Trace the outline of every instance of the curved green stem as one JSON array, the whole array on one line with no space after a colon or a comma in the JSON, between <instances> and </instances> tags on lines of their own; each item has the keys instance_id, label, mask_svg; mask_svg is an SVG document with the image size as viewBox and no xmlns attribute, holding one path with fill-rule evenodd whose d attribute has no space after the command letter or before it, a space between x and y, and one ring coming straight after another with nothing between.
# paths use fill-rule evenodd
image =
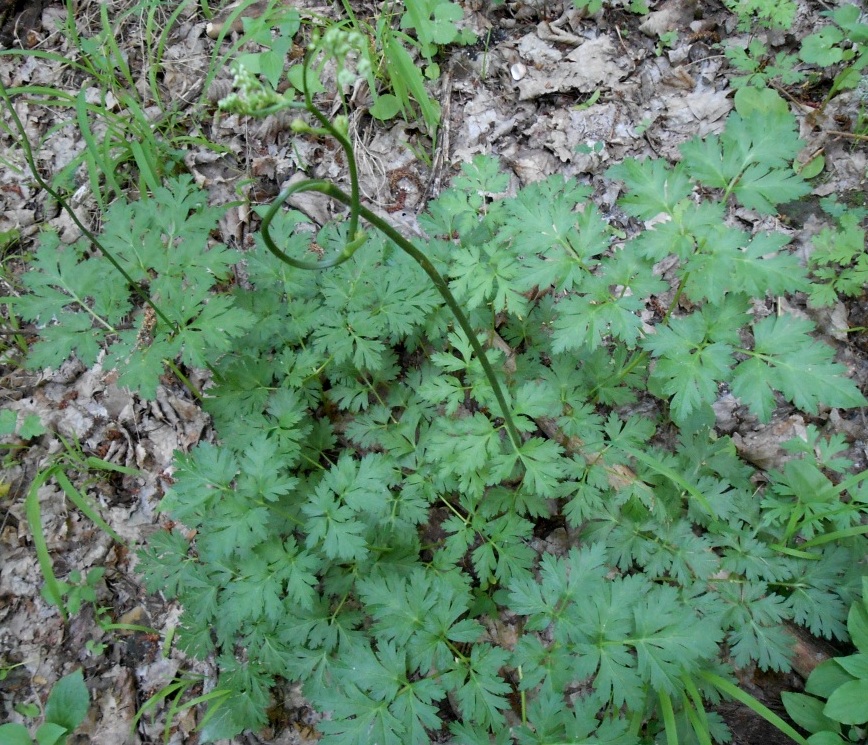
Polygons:
<instances>
[{"instance_id":1,"label":"curved green stem","mask_svg":"<svg viewBox=\"0 0 868 745\"><path fill-rule=\"evenodd\" d=\"M497 401L511 442L516 451L520 450L521 440L502 389L496 375L472 326L450 290L447 283L424 253L417 248L388 222L360 204L356 203L357 214L381 232L418 263L428 276L453 314L479 360ZM291 194L300 191L317 191L353 208L354 198L332 183L320 180L310 180L289 187L278 196L263 221L261 230L265 245L278 259L301 269L326 269L346 261L362 244L352 240L336 257L318 262L301 262L288 256L276 246L269 232L270 222L277 210Z\"/></svg>"},{"instance_id":2,"label":"curved green stem","mask_svg":"<svg viewBox=\"0 0 868 745\"><path fill-rule=\"evenodd\" d=\"M366 234L358 228L359 216L384 234L420 265L443 298L467 338L479 360L497 401L512 445L516 452L520 451L521 439L512 417L505 395L472 326L443 278L425 254L418 249L385 220L360 204L359 182L356 161L352 145L344 131L326 117L313 102L310 90L305 84L304 96L306 108L320 123L325 131L338 141L347 159L350 183L350 195L328 181L316 179L302 181L282 191L270 206L263 219L261 233L266 247L275 257L291 266L306 270L320 270L337 266L350 258L365 242ZM341 252L331 258L315 262L307 262L290 257L277 246L270 234L270 225L277 212L291 195L306 191L317 191L350 207L348 231L349 239ZM313 55L306 55L303 67L303 79L306 84L308 68Z\"/></svg>"},{"instance_id":3,"label":"curved green stem","mask_svg":"<svg viewBox=\"0 0 868 745\"><path fill-rule=\"evenodd\" d=\"M289 256L278 247L272 238L270 232L270 225L280 208L290 196L296 193L307 191L316 191L327 194L327 189L332 186L329 182L322 180L306 180L297 183L283 190L270 206L263 219L261 227L261 234L266 247L276 258L285 263L296 268L306 270L321 270L330 268L338 265L349 259L364 242L366 237L363 233L358 235L358 230L354 231L351 223L350 232L350 239L341 252L334 257L315 262L303 261ZM344 203L351 203L352 197L341 192L349 201ZM358 207L356 213L356 226L358 221Z\"/></svg>"},{"instance_id":4,"label":"curved green stem","mask_svg":"<svg viewBox=\"0 0 868 745\"><path fill-rule=\"evenodd\" d=\"M351 243L360 240L360 245L363 241L363 237L358 235L358 219L360 206L360 196L357 166L353 147L347 136L326 117L313 102L311 92L307 84L307 76L311 55L306 55L303 66L303 73L305 106L317 119L322 125L338 142L343 150L347 160L350 183L350 203L349 234Z\"/></svg>"},{"instance_id":5,"label":"curved green stem","mask_svg":"<svg viewBox=\"0 0 868 745\"><path fill-rule=\"evenodd\" d=\"M711 671L701 670L697 675L716 688L719 692L732 698L745 705L768 722L793 740L798 745L808 745L808 741L780 717L765 706L755 698L728 680Z\"/></svg>"},{"instance_id":6,"label":"curved green stem","mask_svg":"<svg viewBox=\"0 0 868 745\"><path fill-rule=\"evenodd\" d=\"M513 420L509 406L500 384L474 329L448 287L446 282L425 254L416 247L390 224L363 206L359 206L360 215L368 222L382 232L420 265L441 295L468 339L474 352L478 358L499 405L508 435L515 450L520 451L521 439ZM335 193L330 194L341 201L348 196L333 186Z\"/></svg>"}]
</instances>

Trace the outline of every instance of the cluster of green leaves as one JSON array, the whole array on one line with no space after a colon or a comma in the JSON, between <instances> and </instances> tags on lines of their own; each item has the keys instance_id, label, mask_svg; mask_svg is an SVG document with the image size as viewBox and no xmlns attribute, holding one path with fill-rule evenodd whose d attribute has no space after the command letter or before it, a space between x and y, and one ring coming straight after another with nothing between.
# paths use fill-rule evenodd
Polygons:
<instances>
[{"instance_id":1,"label":"cluster of green leaves","mask_svg":"<svg viewBox=\"0 0 868 745\"><path fill-rule=\"evenodd\" d=\"M224 210L207 206L206 194L192 187L192 177L181 176L136 202L117 201L106 213L102 237L116 263L126 272L129 282L117 272L107 256L91 251L89 242L83 239L64 247L55 233L45 232L22 283L30 292L13 302L19 316L41 324L40 340L31 348L26 362L30 368L57 367L73 353L84 365L94 365L105 348L109 351L103 362L107 369L119 368L119 382L152 398L166 364L179 360L188 365L207 368L256 318L236 305L231 295L212 295L214 286L230 277L242 255L210 240L209 235ZM163 316L147 311L133 311L144 298L158 307Z\"/></svg>"},{"instance_id":2,"label":"cluster of green leaves","mask_svg":"<svg viewBox=\"0 0 868 745\"><path fill-rule=\"evenodd\" d=\"M44 708L43 721L36 729L33 740L24 724L10 723L0 725L0 741L7 745L31 745L35 742L39 745L64 745L68 738L86 717L89 706L89 694L80 669L57 681L52 688ZM29 715L34 717L39 714L39 707L34 707L35 711L28 711Z\"/></svg>"},{"instance_id":3,"label":"cluster of green leaves","mask_svg":"<svg viewBox=\"0 0 868 745\"><path fill-rule=\"evenodd\" d=\"M787 29L792 26L798 6L794 0L725 0L725 6L739 18L739 31L750 31L758 24L764 28L777 29Z\"/></svg>"},{"instance_id":4,"label":"cluster of green leaves","mask_svg":"<svg viewBox=\"0 0 868 745\"><path fill-rule=\"evenodd\" d=\"M404 8L399 28L413 30L423 58L431 63L441 47L451 44L467 44L475 42L475 35L468 29L460 28L459 23L463 17L463 12L460 6L451 0L425 0L417 3L394 3L397 8Z\"/></svg>"},{"instance_id":5,"label":"cluster of green leaves","mask_svg":"<svg viewBox=\"0 0 868 745\"><path fill-rule=\"evenodd\" d=\"M386 2L375 18L368 21L361 19L353 10L350 3L344 0L343 6L354 27L363 32L370 41L371 72L366 76L374 101L369 112L378 119L387 120L400 115L411 121L420 115L430 134L435 134L440 121L440 106L428 92L426 84L440 76L440 68L435 58L441 48L449 44L471 44L477 39L470 30L460 26L464 11L458 4L449 0L421 0L409 3L399 2Z\"/></svg>"},{"instance_id":6,"label":"cluster of green leaves","mask_svg":"<svg viewBox=\"0 0 868 745\"><path fill-rule=\"evenodd\" d=\"M733 45L726 46L724 52L732 65L740 73L729 78L730 85L736 90L748 85L758 88L763 88L773 81L785 86L790 86L801 82L806 78L806 74L796 68L798 61L797 55L779 52L772 57L765 43L758 39L752 39L746 48Z\"/></svg>"},{"instance_id":7,"label":"cluster of green leaves","mask_svg":"<svg viewBox=\"0 0 868 745\"><path fill-rule=\"evenodd\" d=\"M854 602L850 610L847 623L849 637L857 651L852 655L830 659L818 666L810 675L805 687L806 693L782 693L787 711L794 721L811 734L809 741L812 745L844 745L848 743L864 742L868 723L868 579L863 578L861 597Z\"/></svg>"},{"instance_id":8,"label":"cluster of green leaves","mask_svg":"<svg viewBox=\"0 0 868 745\"><path fill-rule=\"evenodd\" d=\"M439 105L427 90L426 84L440 75L440 69L434 58L442 47L449 44L468 44L475 41L475 34L459 27L463 12L460 6L450 0L425 0L411 3L386 3L371 20L361 17L348 1L343 3L346 18L316 30L316 34L344 33L347 28L353 29L362 41L354 51L357 70L367 81L372 100L369 113L379 120L390 120L399 115L411 120L421 117L429 133L435 133L440 121ZM284 8L252 18L243 18L246 37L261 50L238 55L234 61L256 75L262 75L272 90L277 90L284 78L300 93L307 88L312 94L324 90L321 78L323 70L309 70L306 77L302 62L287 66L287 53L302 26L302 18L297 10ZM345 52L340 55L342 66L347 62ZM343 88L343 80L338 75L339 88ZM311 25L321 22L304 20Z\"/></svg>"},{"instance_id":9,"label":"cluster of green leaves","mask_svg":"<svg viewBox=\"0 0 868 745\"><path fill-rule=\"evenodd\" d=\"M0 437L15 434L22 440L29 440L45 433L45 429L38 415L32 413L24 415L23 419L19 417L19 413L9 409L4 409L0 414Z\"/></svg>"},{"instance_id":10,"label":"cluster of green leaves","mask_svg":"<svg viewBox=\"0 0 868 745\"><path fill-rule=\"evenodd\" d=\"M301 16L295 8L282 8L276 11L252 17L246 16L242 18L242 24L249 44L265 47L263 51L247 52L237 55L235 63L244 67L255 75L260 75L276 90L286 74L286 63L293 44L293 40L301 26ZM294 65L288 78L298 90L302 90L305 82L301 79L302 69L300 65Z\"/></svg>"},{"instance_id":11,"label":"cluster of green leaves","mask_svg":"<svg viewBox=\"0 0 868 745\"><path fill-rule=\"evenodd\" d=\"M868 24L863 19L863 9L854 4L847 4L832 10L824 11L822 15L829 17L834 24L825 27L802 40L799 56L806 62L822 67L843 64L842 68L835 77L828 98L843 90L856 88L864 76L868 63Z\"/></svg>"},{"instance_id":12,"label":"cluster of green leaves","mask_svg":"<svg viewBox=\"0 0 868 745\"><path fill-rule=\"evenodd\" d=\"M179 599L184 607L180 643L190 655L217 657L221 675L200 734L209 742L262 724L276 678L300 681L310 702L330 715L319 727L329 745L425 743L447 726L456 743L604 742L631 745L658 735L703 743L727 737L722 721L704 707L728 683L729 664L783 670L789 667L788 621L826 637L846 638L847 609L858 589L867 498L863 476L848 477L841 439L822 440L813 429L758 495L751 468L739 459L731 440L714 436L712 403L728 388L762 422L784 400L811 414L821 406L855 407L867 403L805 320L774 314L771 296L815 289L779 233L748 234L725 220L731 204L769 214L809 190L791 165L801 146L787 106L764 91L746 90L721 134L683 144L681 163L628 160L608 173L625 184L620 207L645 227L621 242L578 182L555 176L502 199L508 181L494 158L476 158L419 220L431 239L419 244L466 310L501 379L522 438L511 443L481 363L420 267L380 236L328 273L300 271L281 263L261 243L245 256L210 241L219 214L185 176L151 188L137 203L118 201L106 214L102 239L112 257L46 233L23 283L31 293L15 301L18 314L44 327L28 358L31 367L57 366L71 354L121 370L120 383L152 398L164 366L208 367L215 382L204 401L223 444L203 444L176 459L175 483L160 507L193 531L158 532L140 562L149 587ZM373 34L392 88L377 115L419 110L431 130L439 118L409 48L431 63L438 45L460 40L458 6L446 0L407 4L397 31L384 11ZM275 87L285 73L299 90L311 83L285 70L283 57L301 21L293 11L245 24L245 37L267 49L245 57ZM288 211L273 221L289 255L341 251L346 226L314 229L300 213ZM781 25L792 3L736 2L742 15ZM561 523L572 547L550 546L539 538ZM244 285L231 284L233 266L246 261ZM38 500L29 497L31 526L39 523ZM64 589L48 569L56 602ZM159 312L134 311L143 298ZM499 623L515 618L514 638Z\"/></svg>"},{"instance_id":13,"label":"cluster of green leaves","mask_svg":"<svg viewBox=\"0 0 868 745\"><path fill-rule=\"evenodd\" d=\"M90 474L102 471L135 475L138 471L91 456L85 456L80 448L68 442L58 435L65 448L40 468L30 483L24 504L26 516L38 562L44 579L43 596L48 602L58 607L61 617L66 621L69 613L77 613L84 601L93 601L96 597L94 587L101 578L102 569L93 569L82 583L81 574L76 571L69 576L70 582L61 582L55 575L41 518L40 489L53 480L73 505L103 531L120 543L123 539L106 522L85 492L74 485L69 474L73 471Z\"/></svg>"},{"instance_id":14,"label":"cluster of green leaves","mask_svg":"<svg viewBox=\"0 0 868 745\"><path fill-rule=\"evenodd\" d=\"M628 243L627 255L637 254L654 263L673 253L679 258L677 300L683 295L697 310L688 316L672 318L640 344L656 361L648 383L653 392L672 396L671 411L674 422L681 424L703 410L707 421L720 384L726 383L765 422L775 406L775 390L800 407L813 412L822 397L832 406L856 406L863 398L852 383L840 377L841 368L832 362L831 349L810 339L811 323L783 315L770 314L748 321L750 298L805 289L808 285L795 257L780 250L788 241L781 234L761 233L752 236L725 224L724 212L727 199L764 213L774 213L774 204L804 196L809 188L790 166L800 147L789 112L777 104L764 107L765 95L747 95L736 99L739 110L731 115L723 135L689 141L681 147L683 159L675 168L660 161L626 161L611 172L627 182L629 190L622 204L631 215L658 223ZM691 197L696 182L716 191L716 199L696 200ZM750 325L752 345L745 345L739 330ZM648 293L624 294L621 303L632 302ZM594 310L599 314L606 306L598 302ZM639 334L635 324L631 336Z\"/></svg>"},{"instance_id":15,"label":"cluster of green leaves","mask_svg":"<svg viewBox=\"0 0 868 745\"><path fill-rule=\"evenodd\" d=\"M803 82L809 74L798 66L801 61L824 71L839 65L827 96L827 101L842 91L856 88L864 78L868 60L868 25L862 21L862 11L858 5L848 4L821 14L832 19L833 23L802 39L797 55L779 51L773 57L764 42L753 38L746 48L730 44L723 51L739 74L730 78L731 87L737 89L748 85L761 88L773 81L784 86L790 86ZM750 24L751 11L728 3L746 24ZM792 20L785 16L782 23L775 22L772 27L788 27Z\"/></svg>"},{"instance_id":16,"label":"cluster of green leaves","mask_svg":"<svg viewBox=\"0 0 868 745\"><path fill-rule=\"evenodd\" d=\"M550 742L577 738L632 744L662 721L667 732L723 737L723 725L703 709L723 646L734 664L786 670L790 651L783 623L797 622L824 636L842 636L864 549L862 479L835 486L828 474L844 468L839 443L812 439L760 496L730 439L713 437L711 405L727 386L763 421L782 396L804 410L866 403L805 320L763 312L768 295L806 289L808 279L777 233L747 234L724 220L724 199L765 212L807 190L790 165L799 148L793 117L748 98L720 136L685 143L681 164L629 161L611 171L626 184L621 206L650 226L620 245L583 186L556 176L499 199L507 183L494 158L477 157L423 215L426 253L463 304L502 377L523 441L515 448L504 435L490 384L419 267L387 241L374 237L348 261L322 274L292 269L259 246L247 256L249 287L231 289L229 306L253 320L212 365L216 383L205 400L223 444L205 444L178 458L174 484L161 507L197 534L164 531L153 536L141 562L149 587L180 599L184 609L180 642L191 655L218 655L222 696L202 729L205 741L264 724L270 688L278 676L301 681L308 700L331 716L320 725L326 743L424 743L447 723L457 743ZM313 231L300 214L289 211L273 223L288 254L303 258L313 240L329 254L344 245L341 225ZM533 533L541 519L563 520L575 549L550 555ZM649 392L659 399L659 416L631 414L623 407ZM491 630L505 610L517 619L518 641ZM669 299L655 326L642 317L650 295ZM663 259L673 268L665 281L654 269ZM675 422L677 436L659 439Z\"/></svg>"},{"instance_id":17,"label":"cluster of green leaves","mask_svg":"<svg viewBox=\"0 0 868 745\"><path fill-rule=\"evenodd\" d=\"M605 7L613 8L626 5L631 12L643 15L649 13L649 8L646 0L573 0L574 6L578 9L583 10L589 15L596 15Z\"/></svg>"},{"instance_id":18,"label":"cluster of green leaves","mask_svg":"<svg viewBox=\"0 0 868 745\"><path fill-rule=\"evenodd\" d=\"M868 255L865 251L866 231L862 226L868 213L865 208L847 206L832 198L822 200L825 211L836 220L836 225L824 228L812 239L813 251L810 257L810 269L813 280L809 294L811 304L817 307L832 306L840 296L857 297L862 295L868 280Z\"/></svg>"},{"instance_id":19,"label":"cluster of green leaves","mask_svg":"<svg viewBox=\"0 0 868 745\"><path fill-rule=\"evenodd\" d=\"M95 604L97 600L96 590L105 573L105 569L101 567L93 567L84 575L78 570L74 570L69 574L67 581L59 582L59 588L65 600L67 612L71 615L77 615L83 606L87 604Z\"/></svg>"}]
</instances>

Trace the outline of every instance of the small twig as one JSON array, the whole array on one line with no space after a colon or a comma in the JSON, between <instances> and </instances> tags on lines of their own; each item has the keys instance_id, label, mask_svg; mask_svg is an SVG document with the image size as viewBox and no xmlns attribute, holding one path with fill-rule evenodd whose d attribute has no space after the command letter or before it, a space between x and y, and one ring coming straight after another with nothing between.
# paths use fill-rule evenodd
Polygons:
<instances>
[{"instance_id":1,"label":"small twig","mask_svg":"<svg viewBox=\"0 0 868 745\"><path fill-rule=\"evenodd\" d=\"M793 103L809 115L816 112L818 109L806 104L795 97L784 88L770 80L770 84L778 93L787 98Z\"/></svg>"},{"instance_id":2,"label":"small twig","mask_svg":"<svg viewBox=\"0 0 868 745\"><path fill-rule=\"evenodd\" d=\"M824 130L823 133L826 134L841 137L863 141L868 141L868 135L865 135L847 132L835 130Z\"/></svg>"},{"instance_id":3,"label":"small twig","mask_svg":"<svg viewBox=\"0 0 868 745\"><path fill-rule=\"evenodd\" d=\"M0 329L0 336L17 336L19 335L36 337L40 334L37 331L27 330L12 330Z\"/></svg>"},{"instance_id":4,"label":"small twig","mask_svg":"<svg viewBox=\"0 0 868 745\"><path fill-rule=\"evenodd\" d=\"M434 155L428 180L423 192L420 196L420 203L424 205L429 199L439 196L441 189L441 184L446 163L450 154L452 77L453 59L446 67L444 74L441 91L441 114L440 125L435 143Z\"/></svg>"}]
</instances>

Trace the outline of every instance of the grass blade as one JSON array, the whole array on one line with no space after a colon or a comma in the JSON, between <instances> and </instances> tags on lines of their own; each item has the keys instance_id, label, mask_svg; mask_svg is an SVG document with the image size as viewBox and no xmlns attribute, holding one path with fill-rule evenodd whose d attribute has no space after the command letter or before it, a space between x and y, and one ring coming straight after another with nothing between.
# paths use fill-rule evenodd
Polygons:
<instances>
[{"instance_id":1,"label":"grass blade","mask_svg":"<svg viewBox=\"0 0 868 745\"><path fill-rule=\"evenodd\" d=\"M76 506L79 510L83 513L105 532L118 542L123 544L126 541L115 531L108 524L93 507L84 495L75 488L66 475L60 468L57 468L54 475L56 480L63 490L66 495Z\"/></svg>"},{"instance_id":2,"label":"grass blade","mask_svg":"<svg viewBox=\"0 0 868 745\"><path fill-rule=\"evenodd\" d=\"M718 674L707 671L700 671L699 675L719 691L745 705L768 722L795 741L799 745L809 745L808 741L799 734L794 728L752 696Z\"/></svg>"},{"instance_id":3,"label":"grass blade","mask_svg":"<svg viewBox=\"0 0 868 745\"><path fill-rule=\"evenodd\" d=\"M66 611L63 605L62 592L60 585L53 571L53 567L41 521L41 511L38 494L39 490L57 471L57 466L52 466L44 471L39 472L30 485L25 502L25 513L30 529L38 561L45 583L45 594L50 602L56 605L64 622L68 620Z\"/></svg>"}]
</instances>

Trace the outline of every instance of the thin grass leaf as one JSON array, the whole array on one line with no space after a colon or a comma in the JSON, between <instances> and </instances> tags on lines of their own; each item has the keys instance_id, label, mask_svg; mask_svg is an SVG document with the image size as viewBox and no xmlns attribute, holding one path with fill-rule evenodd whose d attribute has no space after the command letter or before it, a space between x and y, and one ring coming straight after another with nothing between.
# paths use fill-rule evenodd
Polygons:
<instances>
[{"instance_id":1,"label":"thin grass leaf","mask_svg":"<svg viewBox=\"0 0 868 745\"><path fill-rule=\"evenodd\" d=\"M117 195L123 193L121 188L114 176L114 166L109 162L97 162L96 158L103 150L98 144L91 129L87 111L87 104L85 98L86 91L82 89L76 98L75 106L77 122L81 133L86 145L88 164L88 171L91 177L91 185L94 196L100 201L101 190L96 175L100 172L105 179L107 188Z\"/></svg>"},{"instance_id":2,"label":"thin grass leaf","mask_svg":"<svg viewBox=\"0 0 868 745\"><path fill-rule=\"evenodd\" d=\"M115 540L120 543L125 543L124 539L115 531L108 524L90 504L85 496L83 495L75 488L61 468L55 468L54 476L66 495L76 506L83 513L105 532Z\"/></svg>"},{"instance_id":3,"label":"thin grass leaf","mask_svg":"<svg viewBox=\"0 0 868 745\"><path fill-rule=\"evenodd\" d=\"M407 116L412 110L411 96L416 103L432 137L436 134L440 119L439 107L429 96L422 76L412 57L396 37L392 35L387 42L385 52L385 59L394 92L401 102Z\"/></svg>"},{"instance_id":4,"label":"thin grass leaf","mask_svg":"<svg viewBox=\"0 0 868 745\"><path fill-rule=\"evenodd\" d=\"M116 630L140 632L147 634L159 634L158 630L153 628L135 624L115 623L110 624L101 624L100 627L103 631L110 630Z\"/></svg>"},{"instance_id":5,"label":"thin grass leaf","mask_svg":"<svg viewBox=\"0 0 868 745\"><path fill-rule=\"evenodd\" d=\"M131 724L131 732L135 732L138 723L144 714L150 710L155 708L160 702L179 690L186 690L191 683L187 681L173 681L162 688L147 699L138 710L135 714Z\"/></svg>"},{"instance_id":6,"label":"thin grass leaf","mask_svg":"<svg viewBox=\"0 0 868 745\"><path fill-rule=\"evenodd\" d=\"M702 695L694 681L691 677L685 676L682 680L685 690L695 706L695 712L701 728L701 732L708 738L707 744L700 734L700 730L695 729L702 745L710 745L710 729L706 712L703 703ZM687 701L685 701L685 707L687 708Z\"/></svg>"},{"instance_id":7,"label":"thin grass leaf","mask_svg":"<svg viewBox=\"0 0 868 745\"><path fill-rule=\"evenodd\" d=\"M112 27L109 21L108 14L108 3L100 3L100 15L101 23L105 32L105 42L109 49L110 55L116 67L120 72L129 89L135 90L135 82L133 78L129 67L123 54L120 49L116 39L116 31ZM105 71L108 73L112 71Z\"/></svg>"},{"instance_id":8,"label":"thin grass leaf","mask_svg":"<svg viewBox=\"0 0 868 745\"><path fill-rule=\"evenodd\" d=\"M859 535L864 535L868 534L868 525L860 525L821 535L814 538L801 544L804 547L812 547L832 542Z\"/></svg>"},{"instance_id":9,"label":"thin grass leaf","mask_svg":"<svg viewBox=\"0 0 868 745\"><path fill-rule=\"evenodd\" d=\"M170 742L172 726L179 714L187 709L197 706L200 704L225 697L226 692L218 689L194 698L188 701L181 703L181 699L188 689L198 681L192 680L188 686L174 696L168 709L165 716L165 722L163 734L163 740L166 745Z\"/></svg>"},{"instance_id":10,"label":"thin grass leaf","mask_svg":"<svg viewBox=\"0 0 868 745\"><path fill-rule=\"evenodd\" d=\"M667 745L678 745L679 741L676 721L671 701L669 695L663 691L658 691L658 698L665 728Z\"/></svg>"},{"instance_id":11,"label":"thin grass leaf","mask_svg":"<svg viewBox=\"0 0 868 745\"><path fill-rule=\"evenodd\" d=\"M683 707L688 720L696 735L700 745L712 745L708 721L701 699L695 700L696 709L688 697L684 695L683 700ZM692 686L692 681L687 680Z\"/></svg>"},{"instance_id":12,"label":"thin grass leaf","mask_svg":"<svg viewBox=\"0 0 868 745\"><path fill-rule=\"evenodd\" d=\"M28 57L33 57L57 63L62 65L67 68L71 68L84 73L90 73L89 69L85 66L75 61L56 53L41 50L23 49L4 49L0 51L0 56L6 55ZM17 89L9 89L10 96Z\"/></svg>"},{"instance_id":13,"label":"thin grass leaf","mask_svg":"<svg viewBox=\"0 0 868 745\"><path fill-rule=\"evenodd\" d=\"M630 446L619 443L617 447L638 460L659 474L667 478L696 499L710 517L716 516L706 497L687 481L678 473L655 458Z\"/></svg>"},{"instance_id":14,"label":"thin grass leaf","mask_svg":"<svg viewBox=\"0 0 868 745\"><path fill-rule=\"evenodd\" d=\"M95 469L115 472L127 475L137 476L141 474L141 471L114 463L92 456L88 456L84 461L84 465L89 469Z\"/></svg>"},{"instance_id":15,"label":"thin grass leaf","mask_svg":"<svg viewBox=\"0 0 868 745\"><path fill-rule=\"evenodd\" d=\"M39 472L30 485L25 502L25 512L33 541L38 561L45 583L45 593L52 604L56 605L64 622L68 620L62 597L62 590L53 570L53 566L45 537L41 520L41 511L38 494L39 490L57 471L57 466L52 466L44 471Z\"/></svg>"},{"instance_id":16,"label":"thin grass leaf","mask_svg":"<svg viewBox=\"0 0 868 745\"><path fill-rule=\"evenodd\" d=\"M149 155L138 141L130 141L130 148L142 179L147 187L147 190L140 189L142 192L147 191L153 193L160 187L161 181Z\"/></svg>"},{"instance_id":17,"label":"thin grass leaf","mask_svg":"<svg viewBox=\"0 0 868 745\"><path fill-rule=\"evenodd\" d=\"M718 674L707 671L700 671L698 675L722 693L736 700L745 705L772 725L791 738L799 745L809 745L808 741L804 738L791 726L752 696Z\"/></svg>"}]
</instances>

